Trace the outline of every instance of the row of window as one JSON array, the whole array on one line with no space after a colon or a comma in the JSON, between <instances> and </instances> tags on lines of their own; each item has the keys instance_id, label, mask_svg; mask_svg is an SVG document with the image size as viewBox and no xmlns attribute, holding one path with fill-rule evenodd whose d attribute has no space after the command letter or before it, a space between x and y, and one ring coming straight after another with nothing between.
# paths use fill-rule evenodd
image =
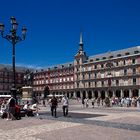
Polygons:
<instances>
[{"instance_id":1,"label":"row of window","mask_svg":"<svg viewBox=\"0 0 140 140\"><path fill-rule=\"evenodd\" d=\"M108 59L107 57L103 57L101 59L99 58L94 59L96 60L96 61ZM137 50L133 52L135 53L133 54L138 54L140 52ZM126 52L125 54L126 56L131 54L129 53L131 52ZM117 54L117 57L121 57L122 55L121 54ZM115 57L112 55L109 56L110 59ZM93 59L88 60L91 62L93 62Z\"/></svg>"},{"instance_id":2,"label":"row of window","mask_svg":"<svg viewBox=\"0 0 140 140\"><path fill-rule=\"evenodd\" d=\"M62 76L72 74L75 72L72 70L68 70L70 71L65 71L55 72L51 72L49 75L48 71L46 74L40 74L34 75L34 79L42 78L47 77L45 78L51 77Z\"/></svg>"},{"instance_id":3,"label":"row of window","mask_svg":"<svg viewBox=\"0 0 140 140\"><path fill-rule=\"evenodd\" d=\"M110 67L113 67L122 66L136 64L137 63L136 59L131 59L133 60L127 59L129 60L125 60L114 62L110 62L110 61L106 63L96 64L98 65L94 64L92 65L94 66L90 66L84 67L82 69L82 71L90 71L102 68L102 69ZM77 66L77 72L80 70Z\"/></svg>"},{"instance_id":4,"label":"row of window","mask_svg":"<svg viewBox=\"0 0 140 140\"><path fill-rule=\"evenodd\" d=\"M34 85L43 84L53 83L57 83L61 82L59 83L63 82L67 82L75 80L72 78L74 77L66 77L64 78L58 78L50 79L50 82L47 78L47 80L38 80L34 81Z\"/></svg>"},{"instance_id":5,"label":"row of window","mask_svg":"<svg viewBox=\"0 0 140 140\"><path fill-rule=\"evenodd\" d=\"M131 69L123 69L119 71L107 71L104 73L99 73L101 72L95 73L86 73L84 74L83 72L82 76L82 79L86 79L99 78L115 77L122 76L131 75L140 74L140 68L137 69L135 68ZM80 74L77 74L77 80L80 79Z\"/></svg>"},{"instance_id":6,"label":"row of window","mask_svg":"<svg viewBox=\"0 0 140 140\"><path fill-rule=\"evenodd\" d=\"M72 84L70 85L59 85L53 86L52 85L51 90L62 89L73 89L74 87L74 85ZM44 89L45 88L41 86L40 87L36 87L35 86L34 91L43 91Z\"/></svg>"},{"instance_id":7,"label":"row of window","mask_svg":"<svg viewBox=\"0 0 140 140\"><path fill-rule=\"evenodd\" d=\"M4 85L0 84L0 90L10 90L11 89L11 85Z\"/></svg>"},{"instance_id":8,"label":"row of window","mask_svg":"<svg viewBox=\"0 0 140 140\"><path fill-rule=\"evenodd\" d=\"M12 77L13 76L13 72L9 72L1 71L0 73L0 77ZM17 78L18 77L21 77L23 75L20 73L16 73Z\"/></svg>"},{"instance_id":9,"label":"row of window","mask_svg":"<svg viewBox=\"0 0 140 140\"><path fill-rule=\"evenodd\" d=\"M81 88L95 87L103 87L118 86L126 86L140 84L138 83L136 78L132 78L134 79L124 80L113 80L109 79L106 81L91 82L87 82L83 83L80 85L80 83L77 83L77 88L83 87Z\"/></svg>"}]
</instances>

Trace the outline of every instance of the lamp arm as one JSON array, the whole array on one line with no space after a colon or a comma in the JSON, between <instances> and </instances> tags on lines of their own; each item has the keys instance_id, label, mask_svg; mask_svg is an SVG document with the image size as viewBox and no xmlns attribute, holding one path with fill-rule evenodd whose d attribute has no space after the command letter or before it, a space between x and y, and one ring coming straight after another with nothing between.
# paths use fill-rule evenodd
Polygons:
<instances>
[{"instance_id":1,"label":"lamp arm","mask_svg":"<svg viewBox=\"0 0 140 140\"><path fill-rule=\"evenodd\" d=\"M18 36L16 36L15 39L15 44L24 40L22 37Z\"/></svg>"},{"instance_id":2,"label":"lamp arm","mask_svg":"<svg viewBox=\"0 0 140 140\"><path fill-rule=\"evenodd\" d=\"M5 36L2 34L1 33L2 38L6 39L7 40L11 43L12 43L12 39L11 35L5 35Z\"/></svg>"}]
</instances>

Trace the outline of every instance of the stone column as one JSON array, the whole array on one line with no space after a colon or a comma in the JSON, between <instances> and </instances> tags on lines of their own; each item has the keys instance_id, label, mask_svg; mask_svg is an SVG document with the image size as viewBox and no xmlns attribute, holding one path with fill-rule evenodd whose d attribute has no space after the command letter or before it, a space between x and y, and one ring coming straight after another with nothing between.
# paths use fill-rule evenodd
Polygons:
<instances>
[{"instance_id":1,"label":"stone column","mask_svg":"<svg viewBox=\"0 0 140 140\"><path fill-rule=\"evenodd\" d=\"M113 89L112 93L113 91L113 95L111 96L115 97L116 95L115 96L115 91Z\"/></svg>"},{"instance_id":2,"label":"stone column","mask_svg":"<svg viewBox=\"0 0 140 140\"><path fill-rule=\"evenodd\" d=\"M73 94L73 98L76 98L76 91L74 91Z\"/></svg>"},{"instance_id":3,"label":"stone column","mask_svg":"<svg viewBox=\"0 0 140 140\"><path fill-rule=\"evenodd\" d=\"M101 97L101 91L98 91L98 97Z\"/></svg>"},{"instance_id":4,"label":"stone column","mask_svg":"<svg viewBox=\"0 0 140 140\"><path fill-rule=\"evenodd\" d=\"M85 91L86 97L87 99L88 97L88 91L87 90Z\"/></svg>"},{"instance_id":5,"label":"stone column","mask_svg":"<svg viewBox=\"0 0 140 140\"><path fill-rule=\"evenodd\" d=\"M92 91L92 98L96 97L95 96L94 91Z\"/></svg>"},{"instance_id":6,"label":"stone column","mask_svg":"<svg viewBox=\"0 0 140 140\"><path fill-rule=\"evenodd\" d=\"M130 97L134 96L132 95L132 91L133 90L129 89L129 97Z\"/></svg>"},{"instance_id":7,"label":"stone column","mask_svg":"<svg viewBox=\"0 0 140 140\"><path fill-rule=\"evenodd\" d=\"M108 97L108 91L105 91L105 97Z\"/></svg>"},{"instance_id":8,"label":"stone column","mask_svg":"<svg viewBox=\"0 0 140 140\"><path fill-rule=\"evenodd\" d=\"M80 97L82 100L83 96L83 93L80 89Z\"/></svg>"},{"instance_id":9,"label":"stone column","mask_svg":"<svg viewBox=\"0 0 140 140\"><path fill-rule=\"evenodd\" d=\"M121 91L121 96L120 94L121 98L124 97L122 88Z\"/></svg>"},{"instance_id":10,"label":"stone column","mask_svg":"<svg viewBox=\"0 0 140 140\"><path fill-rule=\"evenodd\" d=\"M139 88L138 95L140 98L140 90Z\"/></svg>"}]
</instances>

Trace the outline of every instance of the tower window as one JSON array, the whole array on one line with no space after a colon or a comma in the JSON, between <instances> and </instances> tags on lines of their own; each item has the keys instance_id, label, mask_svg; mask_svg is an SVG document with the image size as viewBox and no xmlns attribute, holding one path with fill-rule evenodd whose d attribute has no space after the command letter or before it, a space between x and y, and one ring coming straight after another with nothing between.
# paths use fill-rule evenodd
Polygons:
<instances>
[{"instance_id":1,"label":"tower window","mask_svg":"<svg viewBox=\"0 0 140 140\"><path fill-rule=\"evenodd\" d=\"M125 59L123 62L124 65L126 65Z\"/></svg>"},{"instance_id":2,"label":"tower window","mask_svg":"<svg viewBox=\"0 0 140 140\"><path fill-rule=\"evenodd\" d=\"M127 69L124 69L124 75L127 75Z\"/></svg>"},{"instance_id":3,"label":"tower window","mask_svg":"<svg viewBox=\"0 0 140 140\"><path fill-rule=\"evenodd\" d=\"M90 72L89 74L89 80L91 77Z\"/></svg>"},{"instance_id":4,"label":"tower window","mask_svg":"<svg viewBox=\"0 0 140 140\"><path fill-rule=\"evenodd\" d=\"M101 68L104 68L104 66L105 65L101 64Z\"/></svg>"},{"instance_id":5,"label":"tower window","mask_svg":"<svg viewBox=\"0 0 140 140\"><path fill-rule=\"evenodd\" d=\"M137 69L133 68L133 74L136 74L136 70Z\"/></svg>"},{"instance_id":6,"label":"tower window","mask_svg":"<svg viewBox=\"0 0 140 140\"><path fill-rule=\"evenodd\" d=\"M132 64L135 64L136 63L135 59L132 59Z\"/></svg>"},{"instance_id":7,"label":"tower window","mask_svg":"<svg viewBox=\"0 0 140 140\"><path fill-rule=\"evenodd\" d=\"M104 81L102 81L102 86L104 86Z\"/></svg>"},{"instance_id":8,"label":"tower window","mask_svg":"<svg viewBox=\"0 0 140 140\"><path fill-rule=\"evenodd\" d=\"M97 82L95 82L95 87L97 87Z\"/></svg>"},{"instance_id":9,"label":"tower window","mask_svg":"<svg viewBox=\"0 0 140 140\"><path fill-rule=\"evenodd\" d=\"M89 87L91 86L90 82L88 83Z\"/></svg>"},{"instance_id":10,"label":"tower window","mask_svg":"<svg viewBox=\"0 0 140 140\"><path fill-rule=\"evenodd\" d=\"M95 65L94 68L97 69L97 65Z\"/></svg>"},{"instance_id":11,"label":"tower window","mask_svg":"<svg viewBox=\"0 0 140 140\"><path fill-rule=\"evenodd\" d=\"M118 87L119 83L119 80L116 80L116 84Z\"/></svg>"},{"instance_id":12,"label":"tower window","mask_svg":"<svg viewBox=\"0 0 140 140\"><path fill-rule=\"evenodd\" d=\"M136 78L133 78L133 85L136 85Z\"/></svg>"},{"instance_id":13,"label":"tower window","mask_svg":"<svg viewBox=\"0 0 140 140\"><path fill-rule=\"evenodd\" d=\"M97 78L97 74L95 72L95 78Z\"/></svg>"},{"instance_id":14,"label":"tower window","mask_svg":"<svg viewBox=\"0 0 140 140\"><path fill-rule=\"evenodd\" d=\"M85 75L83 73L83 79L85 79Z\"/></svg>"}]
</instances>

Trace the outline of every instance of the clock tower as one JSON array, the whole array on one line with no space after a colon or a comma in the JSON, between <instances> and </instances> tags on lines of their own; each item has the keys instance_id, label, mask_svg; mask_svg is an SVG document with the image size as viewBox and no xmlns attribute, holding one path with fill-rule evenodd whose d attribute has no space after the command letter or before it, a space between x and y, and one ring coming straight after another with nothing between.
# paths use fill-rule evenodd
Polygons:
<instances>
[{"instance_id":1,"label":"clock tower","mask_svg":"<svg viewBox=\"0 0 140 140\"><path fill-rule=\"evenodd\" d=\"M85 51L84 53L83 45L84 47L83 40L83 36L81 31L80 36L79 49L76 55L75 54L75 59L74 64L77 65L82 65L88 58L86 55Z\"/></svg>"},{"instance_id":2,"label":"clock tower","mask_svg":"<svg viewBox=\"0 0 140 140\"><path fill-rule=\"evenodd\" d=\"M74 64L74 73L75 87L76 89L82 91L79 89L83 88L82 77L83 68L83 64L87 61L88 58L83 48L84 44L83 43L83 37L82 33L80 33L80 37L79 48L77 54L75 55Z\"/></svg>"}]
</instances>

